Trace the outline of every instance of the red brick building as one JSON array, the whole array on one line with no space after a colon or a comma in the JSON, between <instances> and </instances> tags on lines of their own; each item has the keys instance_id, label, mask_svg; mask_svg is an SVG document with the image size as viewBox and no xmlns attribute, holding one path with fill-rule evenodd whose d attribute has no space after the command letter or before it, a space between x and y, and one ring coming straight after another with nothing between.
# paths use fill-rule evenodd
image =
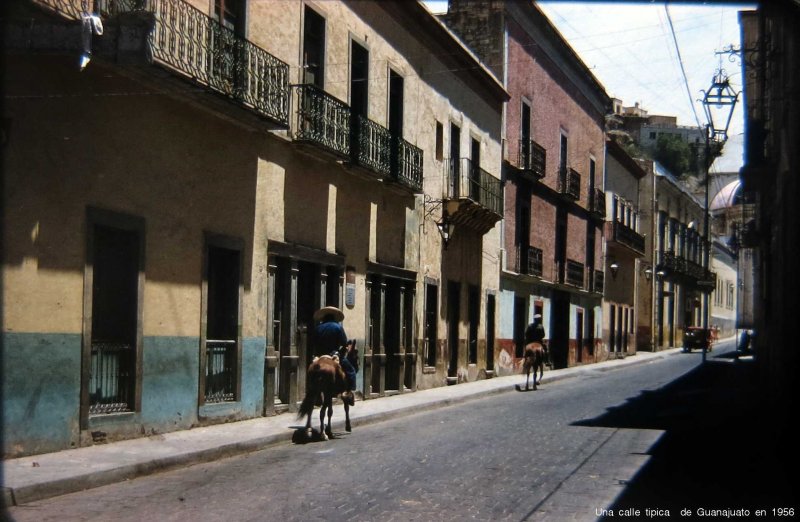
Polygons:
<instances>
[{"instance_id":1,"label":"red brick building","mask_svg":"<svg viewBox=\"0 0 800 522\"><path fill-rule=\"evenodd\" d=\"M503 238L504 262L501 278L501 319L497 368L499 373L516 371L521 356L524 330L535 314L542 314L554 366L563 367L605 359L602 337L603 250L605 127L605 115L610 112L611 101L604 89L534 3L450 0L445 21L503 82L510 95L504 115L504 157L505 209Z\"/></svg>"}]
</instances>

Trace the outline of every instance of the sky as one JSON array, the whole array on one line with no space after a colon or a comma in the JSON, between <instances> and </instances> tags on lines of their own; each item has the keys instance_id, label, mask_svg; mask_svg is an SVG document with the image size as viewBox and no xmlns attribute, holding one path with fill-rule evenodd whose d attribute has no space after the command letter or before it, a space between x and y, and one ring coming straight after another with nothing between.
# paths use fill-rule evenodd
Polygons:
<instances>
[{"instance_id":1,"label":"sky","mask_svg":"<svg viewBox=\"0 0 800 522\"><path fill-rule=\"evenodd\" d=\"M742 84L741 63L738 59L730 62L729 55L717 56L715 52L740 43L739 10L756 7L740 4L733 5L714 2L689 5L670 3L667 10L663 2L633 3L568 2L562 1L541 1L537 4L604 87L608 95L622 100L625 107L637 103L650 114L677 116L678 125L706 125L706 117L700 100L711 84L712 77L720 66L729 75L732 87L739 92ZM741 97L735 109L729 132L732 137L743 132L742 101ZM431 12L446 12L447 1L425 1ZM685 71L685 80L681 68L681 60ZM674 39L670 24L670 18L674 29Z\"/></svg>"}]
</instances>

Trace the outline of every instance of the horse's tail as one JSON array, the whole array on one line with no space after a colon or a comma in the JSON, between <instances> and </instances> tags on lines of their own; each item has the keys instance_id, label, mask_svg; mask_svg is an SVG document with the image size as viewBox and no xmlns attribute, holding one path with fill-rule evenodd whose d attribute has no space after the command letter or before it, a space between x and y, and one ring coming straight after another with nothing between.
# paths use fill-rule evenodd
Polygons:
<instances>
[{"instance_id":1,"label":"horse's tail","mask_svg":"<svg viewBox=\"0 0 800 522\"><path fill-rule=\"evenodd\" d=\"M319 372L312 374L309 372L309 378L306 383L306 394L300 406L297 416L298 419L311 414L318 400L320 393L320 376Z\"/></svg>"}]
</instances>

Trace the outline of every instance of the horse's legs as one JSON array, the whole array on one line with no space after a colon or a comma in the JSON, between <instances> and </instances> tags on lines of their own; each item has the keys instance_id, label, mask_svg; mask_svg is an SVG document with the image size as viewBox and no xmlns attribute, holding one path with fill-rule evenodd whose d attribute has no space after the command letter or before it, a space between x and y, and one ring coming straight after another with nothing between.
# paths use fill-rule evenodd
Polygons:
<instances>
[{"instance_id":1,"label":"horse's legs","mask_svg":"<svg viewBox=\"0 0 800 522\"><path fill-rule=\"evenodd\" d=\"M352 431L350 419L349 414L349 406L350 408L349 402L345 401L344 402L344 407L346 419L346 425L345 427L347 432L351 432Z\"/></svg>"},{"instance_id":2,"label":"horse's legs","mask_svg":"<svg viewBox=\"0 0 800 522\"><path fill-rule=\"evenodd\" d=\"M526 383L525 390L527 391L529 388L529 381L531 373L531 365L530 365L526 363L525 365L526 375ZM535 388L535 369L534 371L533 377L534 379L534 390Z\"/></svg>"},{"instance_id":3,"label":"horse's legs","mask_svg":"<svg viewBox=\"0 0 800 522\"><path fill-rule=\"evenodd\" d=\"M311 419L313 411L313 404L312 407L310 411L308 412L306 426L306 432L309 439L311 438L312 432L311 423Z\"/></svg>"},{"instance_id":4,"label":"horse's legs","mask_svg":"<svg viewBox=\"0 0 800 522\"><path fill-rule=\"evenodd\" d=\"M333 409L332 404L332 397L326 394L325 403L327 410L327 418L328 420L327 425L325 428L325 432L328 437L333 437L331 425L331 421Z\"/></svg>"},{"instance_id":5,"label":"horse's legs","mask_svg":"<svg viewBox=\"0 0 800 522\"><path fill-rule=\"evenodd\" d=\"M320 408L320 437L324 440L328 440L324 419L325 419L326 409L328 408L327 397L328 396L324 396L323 399L322 404Z\"/></svg>"},{"instance_id":6,"label":"horse's legs","mask_svg":"<svg viewBox=\"0 0 800 522\"><path fill-rule=\"evenodd\" d=\"M539 365L539 380L540 384L543 376L544 365L544 361L541 361Z\"/></svg>"}]
</instances>

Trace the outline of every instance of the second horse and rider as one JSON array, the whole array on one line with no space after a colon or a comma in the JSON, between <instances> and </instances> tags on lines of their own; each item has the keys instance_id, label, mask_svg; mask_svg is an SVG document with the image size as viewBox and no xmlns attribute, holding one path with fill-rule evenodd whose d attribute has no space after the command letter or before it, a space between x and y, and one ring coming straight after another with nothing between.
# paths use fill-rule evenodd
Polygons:
<instances>
[{"instance_id":1,"label":"second horse and rider","mask_svg":"<svg viewBox=\"0 0 800 522\"><path fill-rule=\"evenodd\" d=\"M529 381L531 370L533 373L533 390L537 390L537 369L539 373L538 381L540 382L543 375L544 367L549 357L547 346L544 341L546 335L540 314L535 314L532 322L527 327L525 331L524 338L523 372L526 376L525 391L529 390ZM524 391L518 384L515 388L519 391Z\"/></svg>"}]
</instances>

